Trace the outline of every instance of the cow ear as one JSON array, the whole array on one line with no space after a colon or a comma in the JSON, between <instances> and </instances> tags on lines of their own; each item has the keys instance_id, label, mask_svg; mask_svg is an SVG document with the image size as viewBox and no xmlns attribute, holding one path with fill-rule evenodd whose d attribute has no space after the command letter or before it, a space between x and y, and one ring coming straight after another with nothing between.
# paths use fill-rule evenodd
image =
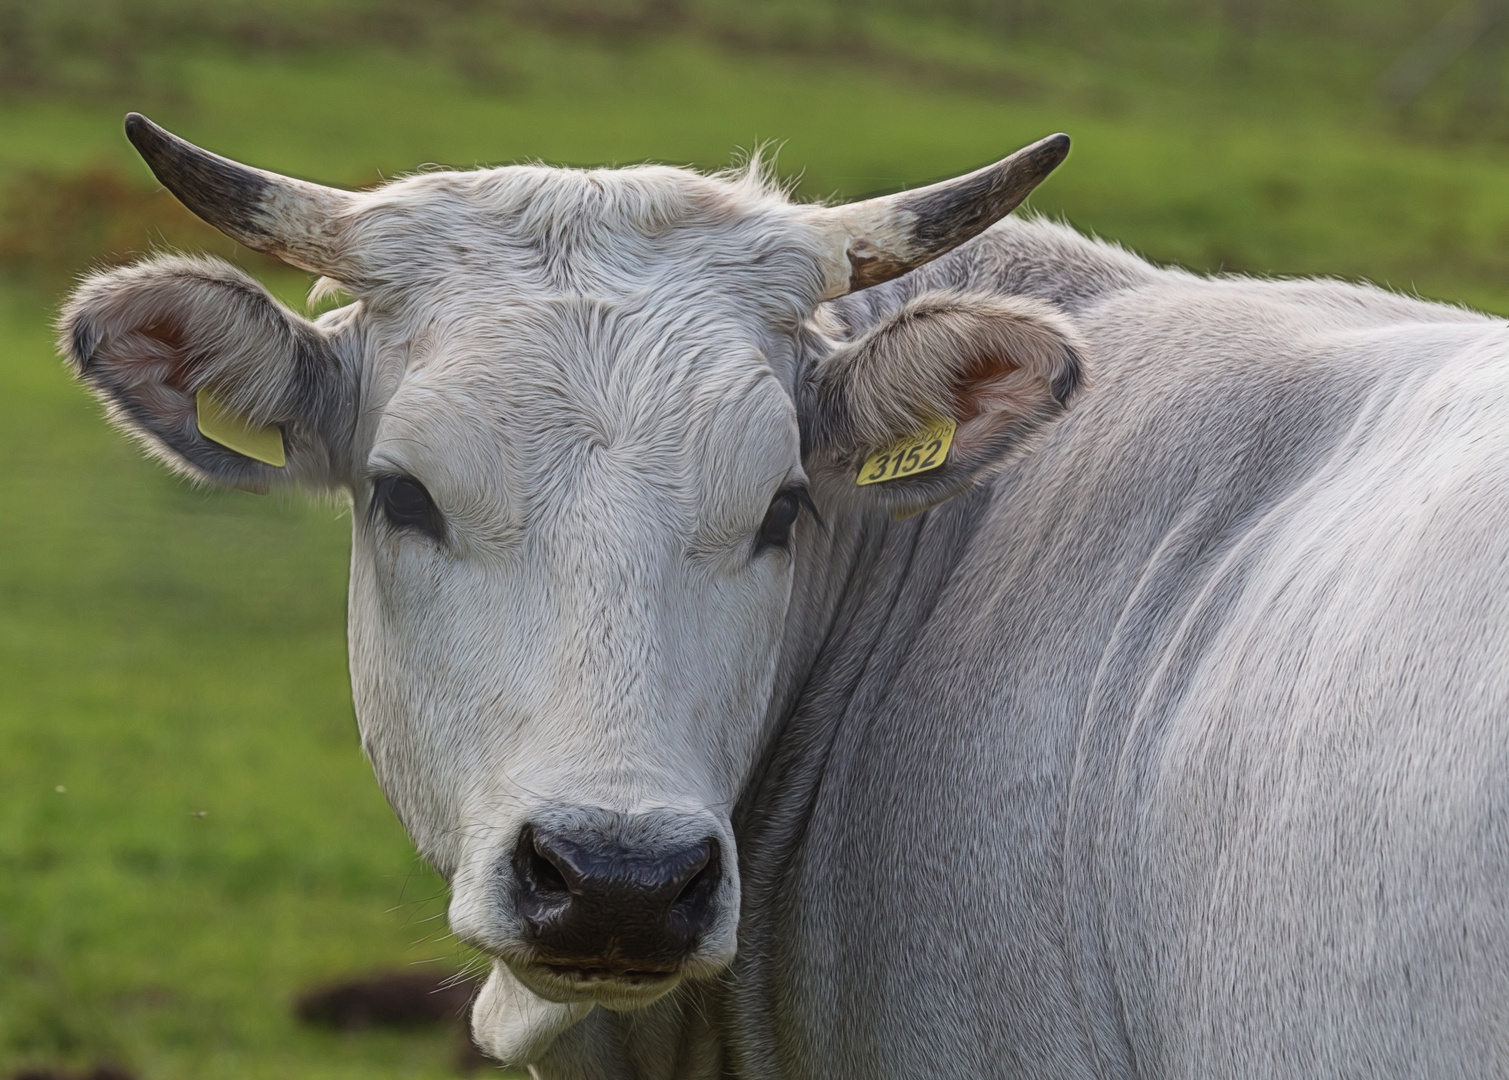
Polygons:
<instances>
[{"instance_id":1,"label":"cow ear","mask_svg":"<svg viewBox=\"0 0 1509 1080\"><path fill-rule=\"evenodd\" d=\"M329 315L318 326L283 307L259 284L234 267L218 260L170 255L90 276L70 296L60 319L61 348L73 370L106 405L110 418L173 468L195 477L259 492L287 482L320 488L338 485L344 479L343 457L356 416L354 366L337 346L333 330L343 319Z\"/></svg>"},{"instance_id":2,"label":"cow ear","mask_svg":"<svg viewBox=\"0 0 1509 1080\"><path fill-rule=\"evenodd\" d=\"M966 490L1031 447L1037 437L1063 415L1084 379L1084 347L1068 319L1052 306L1027 298L943 292L924 293L831 356L815 370L802 420L809 470L838 470L866 496L902 517L928 508Z\"/></svg>"}]
</instances>

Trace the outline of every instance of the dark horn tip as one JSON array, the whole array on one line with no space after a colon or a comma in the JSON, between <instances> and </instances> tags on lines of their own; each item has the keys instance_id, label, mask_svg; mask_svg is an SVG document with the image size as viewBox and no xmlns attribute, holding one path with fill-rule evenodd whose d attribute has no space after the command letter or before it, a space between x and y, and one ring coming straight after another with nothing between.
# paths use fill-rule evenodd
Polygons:
<instances>
[{"instance_id":1,"label":"dark horn tip","mask_svg":"<svg viewBox=\"0 0 1509 1080\"><path fill-rule=\"evenodd\" d=\"M165 130L141 114L133 111L126 115L124 123L125 132L128 139L139 152L145 155L155 144L160 144L166 134Z\"/></svg>"},{"instance_id":2,"label":"dark horn tip","mask_svg":"<svg viewBox=\"0 0 1509 1080\"><path fill-rule=\"evenodd\" d=\"M126 135L157 179L195 215L238 241L260 250L266 250L262 224L256 215L270 183L256 170L191 145L137 112L130 112L125 119Z\"/></svg>"},{"instance_id":3,"label":"dark horn tip","mask_svg":"<svg viewBox=\"0 0 1509 1080\"><path fill-rule=\"evenodd\" d=\"M1071 146L1071 139L1067 134L1057 133L1043 139L1039 145L1044 156L1050 156L1055 159L1055 163L1060 162L1067 156Z\"/></svg>"}]
</instances>

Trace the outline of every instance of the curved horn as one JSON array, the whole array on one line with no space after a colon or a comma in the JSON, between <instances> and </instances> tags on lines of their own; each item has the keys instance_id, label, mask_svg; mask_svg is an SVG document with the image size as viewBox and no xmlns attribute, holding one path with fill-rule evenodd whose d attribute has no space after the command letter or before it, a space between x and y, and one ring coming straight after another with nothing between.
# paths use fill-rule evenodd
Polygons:
<instances>
[{"instance_id":1,"label":"curved horn","mask_svg":"<svg viewBox=\"0 0 1509 1080\"><path fill-rule=\"evenodd\" d=\"M846 261L847 282L833 282L826 299L892 280L966 242L1010 213L1068 155L1070 137L1057 133L1020 150L1001 161L960 177L925 187L828 209L843 236Z\"/></svg>"},{"instance_id":2,"label":"curved horn","mask_svg":"<svg viewBox=\"0 0 1509 1080\"><path fill-rule=\"evenodd\" d=\"M346 215L354 208L356 197L351 193L252 168L213 154L177 137L134 111L125 118L125 133L160 182L194 214L238 242L300 268L340 279L349 270L342 240Z\"/></svg>"}]
</instances>

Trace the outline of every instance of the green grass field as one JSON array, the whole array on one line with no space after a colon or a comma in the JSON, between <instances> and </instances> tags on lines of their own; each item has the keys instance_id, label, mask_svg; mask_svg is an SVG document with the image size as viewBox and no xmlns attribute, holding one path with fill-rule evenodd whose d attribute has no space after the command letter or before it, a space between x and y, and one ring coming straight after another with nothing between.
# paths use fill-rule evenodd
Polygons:
<instances>
[{"instance_id":1,"label":"green grass field","mask_svg":"<svg viewBox=\"0 0 1509 1080\"><path fill-rule=\"evenodd\" d=\"M818 16L857 9L843 4L732 34L726 24L614 29L529 19L466 22L411 49L376 36L322 37L289 49L245 47L218 30L131 54L126 84L72 52L56 65L74 81L18 85L0 98L0 315L0 1077L25 1064L122 1061L147 1080L449 1076L452 1044L445 1033L328 1035L296 1027L287 1008L298 988L334 976L425 961L466 962L443 932L444 888L415 858L360 758L342 645L348 511L333 504L197 490L169 476L106 427L54 358L48 321L69 273L124 249L200 239L153 190L120 133L122 112L137 107L193 140L246 161L314 178L358 184L431 162L461 165L529 158L580 164L659 159L720 167L741 147L781 140L780 166L807 195L861 194L966 169L1058 129L1075 137L1073 156L1035 198L1035 207L1152 255L1199 269L1351 275L1509 314L1509 157L1497 118L1465 135L1451 110L1451 80L1402 122L1370 101L1366 88L1405 30L1367 44L1303 29L1271 32L1234 60L1207 23L1179 23L1168 11L1076 50L1073 26L1015 38L895 5L866 18L861 47ZM132 208L106 220L91 187L69 187L84 174L118 177ZM294 302L309 282L285 271L270 281Z\"/></svg>"}]
</instances>

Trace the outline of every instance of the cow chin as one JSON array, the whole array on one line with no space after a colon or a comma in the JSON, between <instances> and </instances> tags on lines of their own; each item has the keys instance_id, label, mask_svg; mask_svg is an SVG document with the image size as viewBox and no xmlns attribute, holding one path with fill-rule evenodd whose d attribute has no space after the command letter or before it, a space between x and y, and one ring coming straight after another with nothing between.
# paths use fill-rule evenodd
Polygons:
<instances>
[{"instance_id":1,"label":"cow chin","mask_svg":"<svg viewBox=\"0 0 1509 1080\"><path fill-rule=\"evenodd\" d=\"M556 1038L586 1016L594 1006L591 1002L561 1003L542 998L520 983L504 963L498 960L473 1005L471 1020L474 1041L487 1055L504 1064L520 1066L532 1063L549 1048Z\"/></svg>"}]
</instances>

